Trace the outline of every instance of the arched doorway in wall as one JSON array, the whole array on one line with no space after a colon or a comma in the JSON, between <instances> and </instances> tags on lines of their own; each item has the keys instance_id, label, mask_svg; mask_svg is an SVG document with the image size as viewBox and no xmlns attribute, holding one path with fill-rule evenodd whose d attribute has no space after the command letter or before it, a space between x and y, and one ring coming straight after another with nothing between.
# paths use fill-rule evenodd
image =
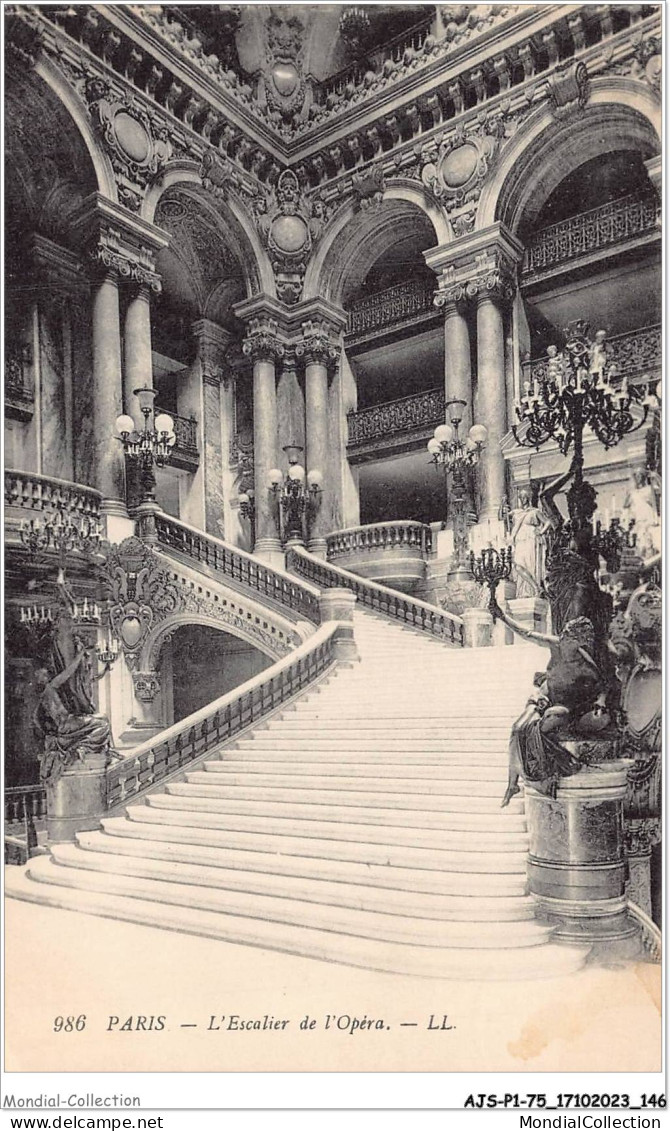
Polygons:
<instances>
[{"instance_id":1,"label":"arched doorway in wall","mask_svg":"<svg viewBox=\"0 0 670 1131\"><path fill-rule=\"evenodd\" d=\"M162 280L161 294L152 301L152 366L157 405L176 419L177 442L169 465L157 474L157 500L166 512L232 541L238 541L226 527L225 514L237 469L231 462L236 432L251 431L251 406L241 389L237 407L229 383L225 383L227 346L242 333L231 307L247 295L253 257L245 253L237 225L210 201L199 187L184 182L171 185L162 195L155 210L154 222L171 236L170 246L159 253L156 266Z\"/></svg>"},{"instance_id":2,"label":"arched doorway in wall","mask_svg":"<svg viewBox=\"0 0 670 1131\"><path fill-rule=\"evenodd\" d=\"M257 675L276 661L242 638L212 626L200 624L186 624L177 628L169 640L164 641L160 651L159 660L166 700L165 713L167 719L176 722L203 707Z\"/></svg>"}]
</instances>

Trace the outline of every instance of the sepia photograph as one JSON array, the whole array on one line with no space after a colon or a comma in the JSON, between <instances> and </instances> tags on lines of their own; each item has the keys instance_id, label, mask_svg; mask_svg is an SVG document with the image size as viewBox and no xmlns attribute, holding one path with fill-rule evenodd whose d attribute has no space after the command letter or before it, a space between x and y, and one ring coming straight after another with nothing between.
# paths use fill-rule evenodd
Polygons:
<instances>
[{"instance_id":1,"label":"sepia photograph","mask_svg":"<svg viewBox=\"0 0 670 1131\"><path fill-rule=\"evenodd\" d=\"M4 1067L20 1107L21 1074L114 1073L117 1106L132 1103L131 1073L505 1073L492 1092L538 1092L529 1074L555 1073L559 1109L562 1074L662 1072L662 4L28 3L4 3ZM612 1077L610 1104L655 1113L664 1097L643 1089L620 1098ZM74 1107L57 1079L41 1107ZM468 1086L456 1106L483 1105ZM99 1104L91 1085L78 1107Z\"/></svg>"}]
</instances>

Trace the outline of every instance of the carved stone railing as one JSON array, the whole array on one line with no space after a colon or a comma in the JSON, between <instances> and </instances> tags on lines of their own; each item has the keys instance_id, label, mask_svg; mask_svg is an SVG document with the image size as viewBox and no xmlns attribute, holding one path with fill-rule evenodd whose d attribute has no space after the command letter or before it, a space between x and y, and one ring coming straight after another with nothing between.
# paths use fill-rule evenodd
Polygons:
<instances>
[{"instance_id":1,"label":"carved stone railing","mask_svg":"<svg viewBox=\"0 0 670 1131\"><path fill-rule=\"evenodd\" d=\"M157 543L182 556L188 561L197 562L211 571L214 576L219 576L249 592L289 609L314 624L320 624L319 595L318 590L298 583L294 577L282 571L268 567L249 554L164 514L158 514L156 518Z\"/></svg>"},{"instance_id":2,"label":"carved stone railing","mask_svg":"<svg viewBox=\"0 0 670 1131\"><path fill-rule=\"evenodd\" d=\"M348 413L348 448L419 430L432 430L436 425L445 421L445 397L443 388L434 388L422 392Z\"/></svg>"},{"instance_id":3,"label":"carved stone railing","mask_svg":"<svg viewBox=\"0 0 670 1131\"><path fill-rule=\"evenodd\" d=\"M419 279L400 283L379 292L364 297L351 304L348 313L348 318L346 331L348 344L375 332L424 319L428 317L437 318L437 313L433 301L435 286L428 280Z\"/></svg>"},{"instance_id":4,"label":"carved stone railing","mask_svg":"<svg viewBox=\"0 0 670 1131\"><path fill-rule=\"evenodd\" d=\"M560 221L541 230L526 247L522 267L522 276L526 279L547 273L568 262L656 230L661 213L661 202L656 193L643 194L632 194Z\"/></svg>"},{"instance_id":5,"label":"carved stone railing","mask_svg":"<svg viewBox=\"0 0 670 1131\"><path fill-rule=\"evenodd\" d=\"M617 363L620 374L630 379L649 374L653 376L660 371L662 363L662 328L659 323L610 338L606 340L608 361ZM546 380L548 356L534 360L526 361L522 365L524 382L532 381L536 378L541 381Z\"/></svg>"},{"instance_id":6,"label":"carved stone railing","mask_svg":"<svg viewBox=\"0 0 670 1131\"><path fill-rule=\"evenodd\" d=\"M212 752L249 726L289 701L338 663L337 635L341 627L337 622L331 621L324 624L297 650L254 678L170 727L155 738L135 748L127 758L113 764L106 772L106 804L109 811L137 797L198 759Z\"/></svg>"},{"instance_id":7,"label":"carved stone railing","mask_svg":"<svg viewBox=\"0 0 670 1131\"><path fill-rule=\"evenodd\" d=\"M85 518L96 525L100 523L101 494L94 489L80 484L23 471L6 470L4 474L5 524L8 534L17 529L21 521L30 518L31 514L62 511L76 518Z\"/></svg>"},{"instance_id":8,"label":"carved stone railing","mask_svg":"<svg viewBox=\"0 0 670 1131\"><path fill-rule=\"evenodd\" d=\"M359 86L363 84L366 72L381 70L386 61L400 62L407 51L420 52L434 22L432 9L430 14L419 22L388 41L372 52L368 52L363 63L359 59L323 81L314 84L314 94L316 102L325 104L328 100L329 95L343 95L349 85Z\"/></svg>"},{"instance_id":9,"label":"carved stone railing","mask_svg":"<svg viewBox=\"0 0 670 1131\"><path fill-rule=\"evenodd\" d=\"M310 581L321 589L336 587L351 589L360 603L373 610L432 635L451 645L464 646L464 630L461 618L437 607L413 598L393 589L365 579L313 556L300 547L293 547L287 553L287 567Z\"/></svg>"},{"instance_id":10,"label":"carved stone railing","mask_svg":"<svg viewBox=\"0 0 670 1131\"><path fill-rule=\"evenodd\" d=\"M197 422L195 418L181 416L171 411L155 406L155 413L168 412L173 419L176 442L173 448L170 463L175 466L184 468L188 470L195 470L199 463L199 457L197 427Z\"/></svg>"},{"instance_id":11,"label":"carved stone railing","mask_svg":"<svg viewBox=\"0 0 670 1131\"><path fill-rule=\"evenodd\" d=\"M398 589L411 592L424 577L426 560L432 549L432 533L430 527L420 522L411 520L400 520L360 526L335 532L327 536L327 557L329 561L365 578Z\"/></svg>"},{"instance_id":12,"label":"carved stone railing","mask_svg":"<svg viewBox=\"0 0 670 1131\"><path fill-rule=\"evenodd\" d=\"M26 863L38 843L37 824L43 826L46 818L46 791L42 784L6 787L4 796L5 844L6 862Z\"/></svg>"}]
</instances>

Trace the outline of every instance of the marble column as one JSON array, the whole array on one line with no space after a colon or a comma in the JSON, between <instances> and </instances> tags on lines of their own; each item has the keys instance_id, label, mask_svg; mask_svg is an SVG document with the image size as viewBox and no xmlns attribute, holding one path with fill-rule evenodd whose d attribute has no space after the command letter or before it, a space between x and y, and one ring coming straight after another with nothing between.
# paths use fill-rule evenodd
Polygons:
<instances>
[{"instance_id":1,"label":"marble column","mask_svg":"<svg viewBox=\"0 0 670 1131\"><path fill-rule=\"evenodd\" d=\"M437 306L441 306L444 311L444 338L445 400L458 399L465 401L466 405L461 426L461 434L465 437L473 422L472 415L472 385L470 339L470 331L463 304L451 301L438 294L435 301Z\"/></svg>"},{"instance_id":2,"label":"marble column","mask_svg":"<svg viewBox=\"0 0 670 1131\"><path fill-rule=\"evenodd\" d=\"M269 489L267 479L269 470L278 467L277 405L275 375L275 362L283 355L284 349L277 336L277 323L271 319L252 319L249 324L249 334L243 344L243 353L252 360L253 368L253 424L254 446L254 479L256 514L255 521L256 533L254 554L270 564L279 564L282 557L278 526L276 501Z\"/></svg>"},{"instance_id":3,"label":"marble column","mask_svg":"<svg viewBox=\"0 0 670 1131\"><path fill-rule=\"evenodd\" d=\"M305 404L306 472L319 471L322 476L321 492L310 505L308 550L318 556L326 557L326 536L329 532L329 516L332 509L327 475L328 447L328 366L334 364L337 357L337 350L324 330L315 331L310 327L305 334L304 340L297 350L298 355L305 358Z\"/></svg>"},{"instance_id":4,"label":"marble column","mask_svg":"<svg viewBox=\"0 0 670 1131\"><path fill-rule=\"evenodd\" d=\"M198 358L202 383L202 426L201 455L203 479L205 529L208 533L220 538L231 540L226 525L226 503L224 484L224 451L227 456L233 434L232 407L232 378L226 356L231 337L230 333L208 319L200 319L193 324L192 330L198 344Z\"/></svg>"},{"instance_id":5,"label":"marble column","mask_svg":"<svg viewBox=\"0 0 670 1131\"><path fill-rule=\"evenodd\" d=\"M133 390L143 387L153 387L150 296L152 291L146 283L134 285L131 291L126 311L124 326L124 352L123 403L124 411L139 421L139 406Z\"/></svg>"},{"instance_id":6,"label":"marble column","mask_svg":"<svg viewBox=\"0 0 670 1131\"><path fill-rule=\"evenodd\" d=\"M477 303L477 369L478 391L478 423L485 425L488 430L488 439L481 456L479 466L481 505L480 519L497 519L500 505L506 491L504 458L500 446L506 432L505 349L504 320L501 299L488 290L479 292Z\"/></svg>"},{"instance_id":7,"label":"marble column","mask_svg":"<svg viewBox=\"0 0 670 1131\"><path fill-rule=\"evenodd\" d=\"M116 437L115 420L122 410L122 381L118 278L115 272L110 270L99 275L93 287L92 303L93 409L92 465L95 470L96 486L103 496L103 511L109 514L126 515L122 445Z\"/></svg>"}]
</instances>

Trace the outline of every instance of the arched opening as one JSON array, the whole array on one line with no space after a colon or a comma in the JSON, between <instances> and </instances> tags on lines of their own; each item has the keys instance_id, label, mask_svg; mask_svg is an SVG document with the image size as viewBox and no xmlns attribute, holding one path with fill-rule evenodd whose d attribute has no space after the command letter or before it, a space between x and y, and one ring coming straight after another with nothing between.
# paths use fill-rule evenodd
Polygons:
<instances>
[{"instance_id":1,"label":"arched opening","mask_svg":"<svg viewBox=\"0 0 670 1131\"><path fill-rule=\"evenodd\" d=\"M378 205L353 216L334 241L330 261L324 265L324 274L348 316L345 339L346 373L350 380L347 457L358 491L361 525L396 519L413 519L427 522L444 517L443 486L425 457L425 441L443 415L444 355L442 320L433 303L436 279L424 261L424 252L438 243L434 220L412 200L386 198Z\"/></svg>"},{"instance_id":2,"label":"arched opening","mask_svg":"<svg viewBox=\"0 0 670 1131\"><path fill-rule=\"evenodd\" d=\"M157 256L157 267L162 279L162 293L152 301L151 321L153 382L157 393L156 404L177 421L177 443L169 466L157 473L157 499L167 512L188 521L202 522L203 496L207 491L221 497L225 484L206 483L204 462L207 452L207 424L216 443L215 416L207 402L206 380L214 371L223 374L227 341L240 332L232 307L247 295L249 287L257 284L253 257L235 220L210 202L196 187L186 184L171 185L158 202L153 221L171 236L170 245ZM222 475L226 479L230 450L221 451ZM223 427L234 427L234 422L226 419ZM218 446L222 443L219 425ZM212 531L221 534L222 526Z\"/></svg>"},{"instance_id":3,"label":"arched opening","mask_svg":"<svg viewBox=\"0 0 670 1131\"><path fill-rule=\"evenodd\" d=\"M159 666L166 698L165 713L169 722L176 722L203 707L257 675L273 664L273 659L240 637L211 626L199 624L187 624L177 628L171 638L163 643L159 657Z\"/></svg>"},{"instance_id":4,"label":"arched opening","mask_svg":"<svg viewBox=\"0 0 670 1131\"><path fill-rule=\"evenodd\" d=\"M86 483L86 422L91 418L90 351L86 274L81 269L81 238L73 222L85 198L99 187L87 146L70 113L43 79L33 72L8 66L5 96L5 330L5 459L8 466ZM75 430L73 421L83 422Z\"/></svg>"}]
</instances>

